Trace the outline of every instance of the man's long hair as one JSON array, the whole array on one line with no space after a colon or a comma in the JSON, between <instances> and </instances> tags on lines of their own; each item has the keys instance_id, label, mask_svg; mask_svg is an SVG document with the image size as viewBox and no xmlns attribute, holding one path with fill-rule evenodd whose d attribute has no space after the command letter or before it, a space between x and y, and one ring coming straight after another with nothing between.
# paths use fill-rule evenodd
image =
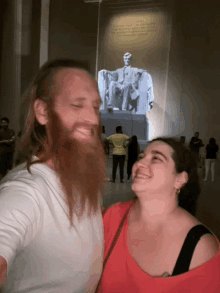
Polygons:
<instances>
[{"instance_id":1,"label":"man's long hair","mask_svg":"<svg viewBox=\"0 0 220 293\"><path fill-rule=\"evenodd\" d=\"M88 72L88 67L87 63L68 59L61 59L59 60L49 61L42 66L37 74L24 94L21 112L24 113L21 117L21 124L24 125L16 153L17 153L16 159L17 163L21 163L23 161L27 161L27 168L30 173L30 166L36 163L44 163L51 158L51 154L53 154L53 138L45 125L42 125L37 121L34 109L34 101L37 99L41 100L45 103L50 121L49 125L51 128L51 123L58 121L52 117L54 115L53 110L53 92L52 94L55 74L61 69L67 69L72 68ZM103 180L105 176L104 163L102 159L104 156L104 151L98 149L100 159L96 167L100 169L100 175L97 180L99 181L91 187L82 188L84 193L93 188L95 193L92 197L91 190L89 197L88 195L90 212L98 210L99 200L99 196L98 198L99 191L102 193L103 190L97 190L99 188L104 187ZM73 218L74 206L77 201L72 194L71 186L67 186L69 182L62 179L65 176L61 176L61 183L63 183L64 191L67 195L67 202L69 209L69 218L71 226L73 225ZM80 216L85 211L86 197L82 195L81 206ZM59 156L63 153L65 156L66 151L64 146ZM91 170L89 174L87 171L87 177L93 172L95 175L96 170ZM39 159L33 161L33 155L37 155ZM92 155L85 157L90 163ZM73 150L68 143L67 151ZM76 143L75 150L79 149ZM97 130L99 140L100 138L100 134ZM79 188L77 193L79 194L81 190ZM91 164L91 169L95 166ZM55 166L55 171L57 171L57 166ZM74 161L73 164L78 165ZM80 180L80 177L75 176ZM79 160L80 164L83 162ZM75 182L77 186L77 181L75 181Z\"/></svg>"}]
</instances>

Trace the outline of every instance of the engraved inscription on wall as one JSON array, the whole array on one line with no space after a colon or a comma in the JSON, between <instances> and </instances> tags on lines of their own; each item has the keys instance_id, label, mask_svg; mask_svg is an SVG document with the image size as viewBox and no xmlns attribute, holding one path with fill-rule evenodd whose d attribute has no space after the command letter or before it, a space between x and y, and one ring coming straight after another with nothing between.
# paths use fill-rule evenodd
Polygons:
<instances>
[{"instance_id":1,"label":"engraved inscription on wall","mask_svg":"<svg viewBox=\"0 0 220 293\"><path fill-rule=\"evenodd\" d=\"M145 36L151 33L156 32L156 22L147 22L143 20L137 20L133 23L129 24L122 24L114 25L111 30L111 33L116 34L122 37L125 36L136 36L145 35Z\"/></svg>"}]
</instances>

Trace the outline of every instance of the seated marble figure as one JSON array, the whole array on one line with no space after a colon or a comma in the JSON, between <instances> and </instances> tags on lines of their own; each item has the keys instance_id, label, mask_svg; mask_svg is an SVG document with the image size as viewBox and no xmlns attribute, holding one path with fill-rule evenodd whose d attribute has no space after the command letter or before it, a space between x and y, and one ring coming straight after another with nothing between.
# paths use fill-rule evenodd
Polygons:
<instances>
[{"instance_id":1,"label":"seated marble figure","mask_svg":"<svg viewBox=\"0 0 220 293\"><path fill-rule=\"evenodd\" d=\"M137 114L144 114L152 108L154 99L153 86L151 75L145 70L137 68L131 67L130 62L132 56L129 52L124 55L124 68L119 68L114 71L102 70L99 71L98 82L99 89L102 100L102 106L101 110L111 109L118 110L127 111L131 111Z\"/></svg>"}]
</instances>

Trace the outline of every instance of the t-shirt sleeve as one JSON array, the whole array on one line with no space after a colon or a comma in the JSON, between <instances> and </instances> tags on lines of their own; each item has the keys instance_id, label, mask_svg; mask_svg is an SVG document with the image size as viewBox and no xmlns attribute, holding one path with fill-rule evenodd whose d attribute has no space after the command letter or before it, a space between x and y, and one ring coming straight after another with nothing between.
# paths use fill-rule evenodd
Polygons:
<instances>
[{"instance_id":1,"label":"t-shirt sleeve","mask_svg":"<svg viewBox=\"0 0 220 293\"><path fill-rule=\"evenodd\" d=\"M26 184L21 184L17 185L6 185L1 186L0 191L0 255L5 258L7 262L9 270L11 264L16 254L26 246L29 244L36 234L40 225L41 214L40 209L40 205L37 201L37 191Z\"/></svg>"}]
</instances>

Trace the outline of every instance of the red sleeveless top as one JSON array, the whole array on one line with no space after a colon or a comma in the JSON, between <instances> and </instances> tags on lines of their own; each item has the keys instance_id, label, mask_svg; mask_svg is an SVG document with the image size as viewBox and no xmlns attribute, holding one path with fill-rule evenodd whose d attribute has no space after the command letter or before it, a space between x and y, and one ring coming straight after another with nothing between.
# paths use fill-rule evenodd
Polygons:
<instances>
[{"instance_id":1,"label":"red sleeveless top","mask_svg":"<svg viewBox=\"0 0 220 293\"><path fill-rule=\"evenodd\" d=\"M140 268L134 260L128 250L127 241L128 217L125 222L115 246L106 264L99 289L98 293L112 293L116 292L121 293L125 292L128 293L145 293L149 292L156 293L190 293L207 292L209 293L220 292L220 251L210 260L202 265L186 273L177 276L164 278L160 277L153 277L149 275ZM110 247L122 218L127 210L135 203L131 201L124 203L120 203L113 206L105 213L104 218L105 242L105 258Z\"/></svg>"}]
</instances>

